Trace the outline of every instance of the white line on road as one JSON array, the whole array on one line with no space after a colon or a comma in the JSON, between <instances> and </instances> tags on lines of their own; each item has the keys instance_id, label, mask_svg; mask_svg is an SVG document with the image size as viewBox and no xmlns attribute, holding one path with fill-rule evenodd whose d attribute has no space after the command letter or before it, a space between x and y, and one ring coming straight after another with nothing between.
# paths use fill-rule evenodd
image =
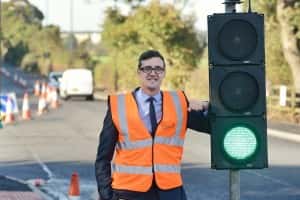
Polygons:
<instances>
[{"instance_id":1,"label":"white line on road","mask_svg":"<svg viewBox=\"0 0 300 200\"><path fill-rule=\"evenodd\" d=\"M37 154L30 150L29 150L33 156L34 158L37 162L48 175L49 178L47 182L49 185L51 182L55 182L56 183L56 179L57 180L54 175L51 171L47 166L45 163L43 163ZM48 195L56 197L58 197L59 200L68 200L68 198L65 194L65 193L61 191L61 186L60 188L59 184L53 184L48 190L46 190ZM46 200L48 200L47 198ZM46 194L45 195L46 197Z\"/></svg>"},{"instance_id":2,"label":"white line on road","mask_svg":"<svg viewBox=\"0 0 300 200\"><path fill-rule=\"evenodd\" d=\"M54 177L52 172L51 171L47 166L47 165L43 163L37 154L31 151L31 153L35 159L39 164L42 168L47 174L49 178L50 181L53 177Z\"/></svg>"},{"instance_id":3,"label":"white line on road","mask_svg":"<svg viewBox=\"0 0 300 200\"><path fill-rule=\"evenodd\" d=\"M249 171L251 170L247 171L246 172L246 173L253 174L255 175L263 178L270 181L271 182L275 183L291 188L297 188L297 187L286 182L276 178L273 178L269 176L264 175L260 173L253 171Z\"/></svg>"},{"instance_id":4,"label":"white line on road","mask_svg":"<svg viewBox=\"0 0 300 200\"><path fill-rule=\"evenodd\" d=\"M287 132L285 132L277 130L272 129L268 129L268 131L267 129L268 135L282 139L288 140L294 142L300 143L300 135Z\"/></svg>"}]
</instances>

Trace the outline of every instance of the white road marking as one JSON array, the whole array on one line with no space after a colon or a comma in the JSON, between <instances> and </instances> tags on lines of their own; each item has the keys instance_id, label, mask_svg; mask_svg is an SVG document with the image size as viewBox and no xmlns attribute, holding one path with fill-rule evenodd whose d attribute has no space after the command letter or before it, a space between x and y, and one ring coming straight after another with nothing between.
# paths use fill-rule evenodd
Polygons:
<instances>
[{"instance_id":1,"label":"white road marking","mask_svg":"<svg viewBox=\"0 0 300 200\"><path fill-rule=\"evenodd\" d=\"M33 155L34 159L38 162L42 169L47 173L49 180L51 180L54 176L50 169L47 167L47 165L42 162L38 155L30 150L32 155Z\"/></svg>"},{"instance_id":2,"label":"white road marking","mask_svg":"<svg viewBox=\"0 0 300 200\"><path fill-rule=\"evenodd\" d=\"M292 185L289 183L276 178L273 178L269 176L264 175L254 171L246 171L246 173L253 174L257 176L261 177L274 183L279 184L283 186L285 186L291 188L296 188L296 186Z\"/></svg>"},{"instance_id":3,"label":"white road marking","mask_svg":"<svg viewBox=\"0 0 300 200\"><path fill-rule=\"evenodd\" d=\"M267 129L268 135L282 139L288 140L294 142L300 143L300 133L299 135L297 134L281 131L272 129L268 129L268 131Z\"/></svg>"}]
</instances>

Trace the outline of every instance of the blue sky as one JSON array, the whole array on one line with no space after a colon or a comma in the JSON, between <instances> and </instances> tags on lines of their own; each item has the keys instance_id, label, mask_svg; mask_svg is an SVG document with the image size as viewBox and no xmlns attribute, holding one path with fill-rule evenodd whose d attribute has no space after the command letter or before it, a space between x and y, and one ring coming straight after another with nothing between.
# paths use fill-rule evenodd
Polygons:
<instances>
[{"instance_id":1,"label":"blue sky","mask_svg":"<svg viewBox=\"0 0 300 200\"><path fill-rule=\"evenodd\" d=\"M74 8L74 18L73 16L74 23L73 27L75 31L92 30L101 30L101 23L104 19L104 12L108 5L112 5L113 1L111 0L73 0ZM51 24L55 24L60 26L62 30L66 31L70 30L70 4L71 0L28 0L33 4L39 8L46 16L44 23ZM197 21L195 25L197 29L206 29L206 16L213 13L224 12L224 5L222 4L225 0L190 0L183 13L186 14L194 13L197 17ZM161 2L169 3L173 3L173 0L161 0ZM126 7L122 7L125 13L127 11Z\"/></svg>"}]
</instances>

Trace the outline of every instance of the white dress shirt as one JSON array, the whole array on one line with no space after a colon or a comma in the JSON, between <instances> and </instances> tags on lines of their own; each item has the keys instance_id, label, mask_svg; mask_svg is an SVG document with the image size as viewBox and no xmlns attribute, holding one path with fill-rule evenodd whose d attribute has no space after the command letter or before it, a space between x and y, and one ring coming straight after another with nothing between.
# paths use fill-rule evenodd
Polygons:
<instances>
[{"instance_id":1,"label":"white dress shirt","mask_svg":"<svg viewBox=\"0 0 300 200\"><path fill-rule=\"evenodd\" d=\"M143 92L141 88L140 88L136 91L135 95L138 106L140 116L144 124L149 132L151 132L151 125L149 109L150 102L146 100L151 96ZM158 124L161 119L162 115L162 97L161 92L159 92L153 96L155 100L153 101L156 115L157 122Z\"/></svg>"}]
</instances>

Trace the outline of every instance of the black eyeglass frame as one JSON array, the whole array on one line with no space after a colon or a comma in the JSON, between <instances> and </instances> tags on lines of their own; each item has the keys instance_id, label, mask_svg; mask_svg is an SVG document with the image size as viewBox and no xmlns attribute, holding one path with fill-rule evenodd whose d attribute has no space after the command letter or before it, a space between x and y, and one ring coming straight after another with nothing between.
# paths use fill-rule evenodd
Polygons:
<instances>
[{"instance_id":1,"label":"black eyeglass frame","mask_svg":"<svg viewBox=\"0 0 300 200\"><path fill-rule=\"evenodd\" d=\"M161 74L165 71L165 67L157 66L145 66L137 68L144 73L148 74L152 73L153 70L156 74Z\"/></svg>"}]
</instances>

